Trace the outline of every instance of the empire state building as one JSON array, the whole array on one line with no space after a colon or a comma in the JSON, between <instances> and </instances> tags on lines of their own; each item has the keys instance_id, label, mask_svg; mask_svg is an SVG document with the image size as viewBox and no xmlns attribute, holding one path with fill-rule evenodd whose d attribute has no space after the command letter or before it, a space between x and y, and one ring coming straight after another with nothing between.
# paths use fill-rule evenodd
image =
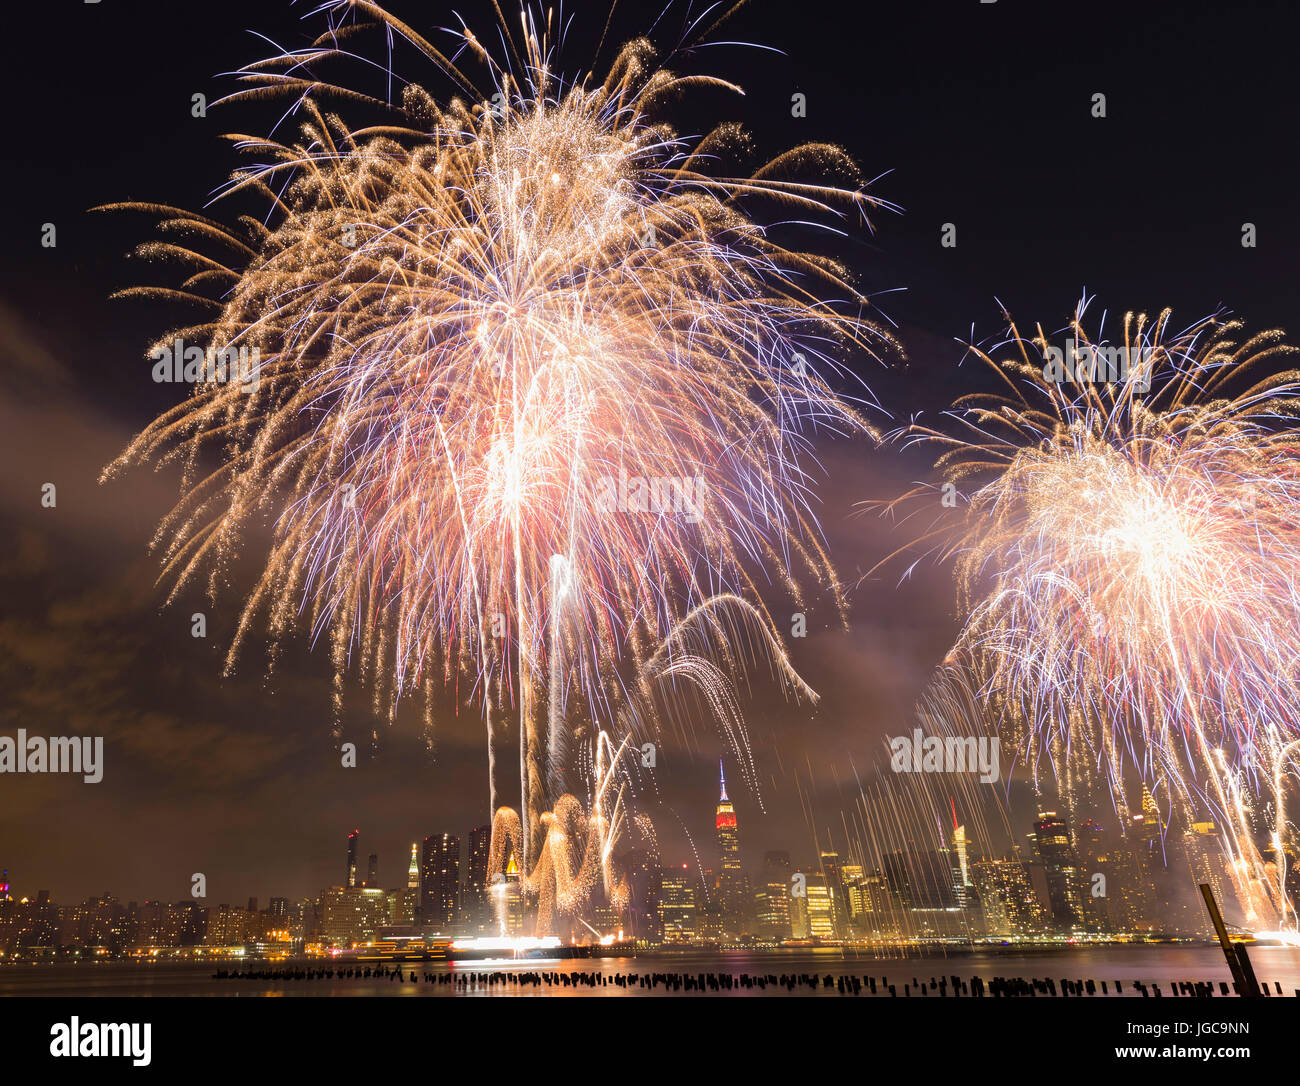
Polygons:
<instances>
[{"instance_id":1,"label":"empire state building","mask_svg":"<svg viewBox=\"0 0 1300 1086\"><path fill-rule=\"evenodd\" d=\"M716 810L716 830L720 859L718 885L718 890L725 915L734 920L741 911L742 877L738 823L734 807L727 795L723 766L720 758L720 798Z\"/></svg>"}]
</instances>

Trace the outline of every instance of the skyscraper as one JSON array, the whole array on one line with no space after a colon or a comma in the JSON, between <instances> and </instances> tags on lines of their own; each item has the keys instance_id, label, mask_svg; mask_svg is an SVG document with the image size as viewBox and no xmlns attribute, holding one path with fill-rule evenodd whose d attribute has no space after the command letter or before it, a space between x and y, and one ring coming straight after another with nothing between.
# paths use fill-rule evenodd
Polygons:
<instances>
[{"instance_id":1,"label":"skyscraper","mask_svg":"<svg viewBox=\"0 0 1300 1086\"><path fill-rule=\"evenodd\" d=\"M789 853L784 851L768 851L765 855L761 884L757 895L758 921L758 930L763 937L779 941L791 938L791 887L792 867Z\"/></svg>"},{"instance_id":2,"label":"skyscraper","mask_svg":"<svg viewBox=\"0 0 1300 1086\"><path fill-rule=\"evenodd\" d=\"M348 852L345 879L343 885L347 888L357 888L358 865L357 856L359 834L359 829L355 829L348 835Z\"/></svg>"},{"instance_id":3,"label":"skyscraper","mask_svg":"<svg viewBox=\"0 0 1300 1086\"><path fill-rule=\"evenodd\" d=\"M1227 897L1231 887L1224 882L1228 866L1214 823L1209 821L1194 822L1188 827L1185 852L1193 883L1209 883L1217 902L1225 903L1235 899Z\"/></svg>"},{"instance_id":4,"label":"skyscraper","mask_svg":"<svg viewBox=\"0 0 1300 1086\"><path fill-rule=\"evenodd\" d=\"M460 840L458 836L444 833L425 837L423 845L421 887L421 920L424 925L447 934L459 920L460 907Z\"/></svg>"},{"instance_id":5,"label":"skyscraper","mask_svg":"<svg viewBox=\"0 0 1300 1086\"><path fill-rule=\"evenodd\" d=\"M953 833L954 885L959 904L964 909L970 904L969 898L973 896L974 886L968 858L968 839L965 824L955 824Z\"/></svg>"},{"instance_id":6,"label":"skyscraper","mask_svg":"<svg viewBox=\"0 0 1300 1086\"><path fill-rule=\"evenodd\" d=\"M849 889L851 920L860 934L875 937L889 937L900 935L901 911L897 897L890 892L889 885L882 871L878 870L870 873L863 872L857 880L850 882Z\"/></svg>"},{"instance_id":7,"label":"skyscraper","mask_svg":"<svg viewBox=\"0 0 1300 1086\"><path fill-rule=\"evenodd\" d=\"M823 940L830 940L837 937L837 912L834 892L827 876L819 872L810 872L807 877L803 901L808 935Z\"/></svg>"},{"instance_id":8,"label":"skyscraper","mask_svg":"<svg viewBox=\"0 0 1300 1086\"><path fill-rule=\"evenodd\" d=\"M496 888L502 896L500 912L504 928L503 934L510 936L522 936L525 925L525 913L520 874L513 849L509 853L503 882Z\"/></svg>"},{"instance_id":9,"label":"skyscraper","mask_svg":"<svg viewBox=\"0 0 1300 1086\"><path fill-rule=\"evenodd\" d=\"M1053 921L1059 928L1066 929L1084 926L1085 920L1081 870L1066 822L1054 811L1046 812L1040 811L1032 835L1035 847L1042 864L1046 878L1049 907Z\"/></svg>"},{"instance_id":10,"label":"skyscraper","mask_svg":"<svg viewBox=\"0 0 1300 1086\"><path fill-rule=\"evenodd\" d=\"M368 872L364 886L367 888L378 888L379 884L378 877L378 858L376 853L370 853L368 860Z\"/></svg>"},{"instance_id":11,"label":"skyscraper","mask_svg":"<svg viewBox=\"0 0 1300 1086\"><path fill-rule=\"evenodd\" d=\"M848 901L839 854L832 850L821 850L819 854L819 866L830 893L833 910L834 926L837 934L842 934L845 927L848 914Z\"/></svg>"},{"instance_id":12,"label":"skyscraper","mask_svg":"<svg viewBox=\"0 0 1300 1086\"><path fill-rule=\"evenodd\" d=\"M840 879L844 903L844 910L841 920L841 935L847 937L856 933L856 925L860 922L865 911L865 900L863 892L864 871L860 864L848 863L840 866Z\"/></svg>"},{"instance_id":13,"label":"skyscraper","mask_svg":"<svg viewBox=\"0 0 1300 1086\"><path fill-rule=\"evenodd\" d=\"M983 859L974 864L974 871L984 918L984 927L988 934L1002 936L1031 934L1041 927L1045 917L1042 905L1032 886L1029 874L1024 865L1015 859Z\"/></svg>"},{"instance_id":14,"label":"skyscraper","mask_svg":"<svg viewBox=\"0 0 1300 1086\"><path fill-rule=\"evenodd\" d=\"M661 878L661 894L659 906L661 925L664 941L671 943L690 943L696 938L698 922L694 881L684 863L680 870L663 871Z\"/></svg>"},{"instance_id":15,"label":"skyscraper","mask_svg":"<svg viewBox=\"0 0 1300 1086\"><path fill-rule=\"evenodd\" d=\"M391 895L393 902L393 922L399 925L413 925L417 922L420 905L419 887L420 879L417 843L411 845L410 860L405 888L394 890Z\"/></svg>"},{"instance_id":16,"label":"skyscraper","mask_svg":"<svg viewBox=\"0 0 1300 1086\"><path fill-rule=\"evenodd\" d=\"M1141 805L1144 818L1150 834L1153 838L1158 837L1161 831L1165 828L1161 817L1159 808L1152 794L1144 782L1142 789Z\"/></svg>"},{"instance_id":17,"label":"skyscraper","mask_svg":"<svg viewBox=\"0 0 1300 1086\"><path fill-rule=\"evenodd\" d=\"M482 825L470 831L467 848L467 863L463 912L463 923L475 931L489 927L493 919L487 891L488 868L491 837L491 826Z\"/></svg>"},{"instance_id":18,"label":"skyscraper","mask_svg":"<svg viewBox=\"0 0 1300 1086\"><path fill-rule=\"evenodd\" d=\"M723 765L720 758L720 797L716 810L715 825L720 859L718 881L718 894L722 907L724 922L731 926L741 919L743 911L741 905L742 873L738 824L734 807L727 795Z\"/></svg>"},{"instance_id":19,"label":"skyscraper","mask_svg":"<svg viewBox=\"0 0 1300 1086\"><path fill-rule=\"evenodd\" d=\"M660 904L662 893L662 870L658 856L643 849L634 849L624 857L628 874L629 896L627 915L627 930L633 939L651 942L659 941L663 934L660 913Z\"/></svg>"},{"instance_id":20,"label":"skyscraper","mask_svg":"<svg viewBox=\"0 0 1300 1086\"><path fill-rule=\"evenodd\" d=\"M890 888L898 897L901 907L911 912L943 912L959 909L954 880L952 859L946 847L936 850L909 849L890 853L882 857L883 871Z\"/></svg>"},{"instance_id":21,"label":"skyscraper","mask_svg":"<svg viewBox=\"0 0 1300 1086\"><path fill-rule=\"evenodd\" d=\"M1078 826L1077 835L1085 917L1090 929L1098 931L1119 929L1121 925L1111 913L1110 905L1118 903L1109 892L1111 884L1118 890L1120 878L1108 830L1093 818L1087 818Z\"/></svg>"}]
</instances>

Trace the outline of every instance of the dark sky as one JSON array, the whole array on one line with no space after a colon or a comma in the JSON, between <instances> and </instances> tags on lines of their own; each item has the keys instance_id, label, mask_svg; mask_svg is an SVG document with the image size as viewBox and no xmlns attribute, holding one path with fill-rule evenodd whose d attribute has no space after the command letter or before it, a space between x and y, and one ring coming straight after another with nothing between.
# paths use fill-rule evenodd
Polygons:
<instances>
[{"instance_id":1,"label":"dark sky","mask_svg":"<svg viewBox=\"0 0 1300 1086\"><path fill-rule=\"evenodd\" d=\"M326 660L293 647L269 681L252 661L235 679L220 679L225 634L242 586L234 585L205 642L190 638L188 600L165 610L146 544L176 493L173 478L143 470L101 487L97 473L178 392L151 382L145 346L184 316L156 302L108 301L110 292L154 277L123 254L151 234L143 218L87 214L99 202L140 199L199 209L237 161L221 133L265 129L279 113L245 106L192 119L189 96L231 88L220 74L270 51L250 30L289 46L306 42L298 20L309 5L266 0L188 6L159 0L64 2L41 10L42 25L8 30L6 168L1 175L8 242L0 256L0 522L6 544L0 554L0 734L105 735L106 779L93 787L68 777L0 777L0 858L21 894L48 887L61 902L108 890L123 898L184 898L192 871L208 875L210 902L313 893L341 876L346 832L360 826L364 852L378 851L385 885L401 883L410 841L486 821L484 745L473 709L439 722L432 754L409 716L392 729L354 710L347 735L364 744L361 768L342 771L331 739ZM714 38L773 46L783 52L713 46L678 59L675 68L729 75L746 89L744 100L707 94L674 117L687 132L738 118L769 154L810 138L842 143L902 215L878 214L874 236L859 230L837 249L898 330L909 358L890 372L863 358L859 369L897 421L942 409L967 386L955 337L983 339L1000 331L998 299L1023 321L1063 326L1084 287L1110 310L1173 308L1181 326L1224 304L1254 327L1300 328L1292 267L1298 244L1292 123L1299 101L1287 4L1048 4L1026 1L878 4L753 2ZM925 566L903 586L892 570L852 590L852 633L838 631L825 600L811 610L810 637L791 644L795 664L824 698L817 710L783 705L773 691L757 686L748 707L768 813L733 787L751 867L769 846L806 856L856 788L849 764L869 766L884 737L910 727L911 706L955 632L948 571ZM849 517L855 501L893 495L924 474L925 462L858 441L822 441L824 529L843 579L853 583L901 540L878 522ZM662 759L663 810L653 811L669 860L689 859L688 831L709 863L718 737L703 725L691 750ZM394 2L393 10L430 35L458 10L479 28L492 24L488 2ZM581 4L566 55L570 71L585 66L605 5ZM623 3L614 24L624 37L643 31L661 7ZM58 484L58 508L40 508L41 484ZM940 248L942 223L957 224L958 247ZM1240 246L1242 223L1257 224L1258 248ZM1093 93L1107 94L1107 118L1089 116ZM57 248L40 247L45 222L57 225ZM793 93L807 95L807 117L790 116ZM382 730L377 750L364 747L370 727ZM681 25L676 4L660 29Z\"/></svg>"}]
</instances>

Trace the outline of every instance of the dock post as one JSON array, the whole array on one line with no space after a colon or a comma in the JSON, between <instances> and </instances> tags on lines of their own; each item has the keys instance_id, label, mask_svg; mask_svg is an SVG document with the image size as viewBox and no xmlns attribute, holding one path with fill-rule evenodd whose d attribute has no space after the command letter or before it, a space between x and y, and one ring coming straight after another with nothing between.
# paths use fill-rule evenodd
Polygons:
<instances>
[{"instance_id":1,"label":"dock post","mask_svg":"<svg viewBox=\"0 0 1300 1086\"><path fill-rule=\"evenodd\" d=\"M1250 962L1244 946L1236 946L1230 940L1210 885L1206 884L1198 884L1204 899L1222 949L1235 982L1243 997L1259 997L1261 993Z\"/></svg>"}]
</instances>

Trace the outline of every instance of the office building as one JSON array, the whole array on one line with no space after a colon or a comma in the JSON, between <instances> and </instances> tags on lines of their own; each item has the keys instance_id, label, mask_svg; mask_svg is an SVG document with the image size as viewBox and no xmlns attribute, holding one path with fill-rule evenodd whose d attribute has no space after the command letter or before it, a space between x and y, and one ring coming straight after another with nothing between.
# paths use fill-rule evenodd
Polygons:
<instances>
[{"instance_id":1,"label":"office building","mask_svg":"<svg viewBox=\"0 0 1300 1086\"><path fill-rule=\"evenodd\" d=\"M420 921L427 930L443 934L451 934L460 921L460 837L444 833L429 836L424 839L421 865L420 894Z\"/></svg>"}]
</instances>

